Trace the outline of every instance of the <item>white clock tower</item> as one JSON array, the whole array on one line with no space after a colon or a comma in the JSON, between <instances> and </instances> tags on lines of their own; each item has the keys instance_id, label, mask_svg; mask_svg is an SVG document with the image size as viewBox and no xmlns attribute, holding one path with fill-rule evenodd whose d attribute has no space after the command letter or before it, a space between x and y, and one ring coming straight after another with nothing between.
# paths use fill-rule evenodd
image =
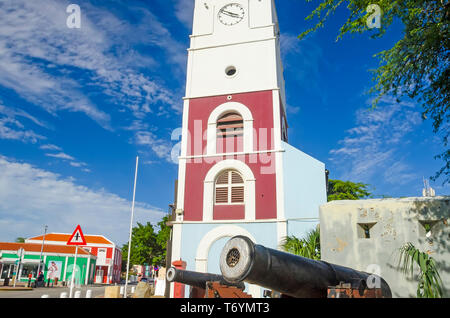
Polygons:
<instances>
[{"instance_id":1,"label":"white clock tower","mask_svg":"<svg viewBox=\"0 0 450 318\"><path fill-rule=\"evenodd\" d=\"M183 124L177 195L176 218L173 223L172 250L172 259L177 264L185 264L187 270L220 274L219 265L220 252L227 240L236 235L244 235L256 243L272 248L278 248L285 237L289 235L302 236L318 222L319 205L326 202L325 165L287 144L286 102L280 48L280 34L274 0L195 0L193 27L188 55L186 94L184 98ZM171 286L171 297L187 296L184 291ZM257 297L262 295L258 286L248 286L248 292Z\"/></svg>"},{"instance_id":2,"label":"white clock tower","mask_svg":"<svg viewBox=\"0 0 450 318\"><path fill-rule=\"evenodd\" d=\"M191 98L267 90L279 90L283 106L285 103L283 73L280 54L279 31L278 21L273 0L195 0L193 33L191 37L191 46L189 50L188 75L186 93L186 98Z\"/></svg>"}]
</instances>

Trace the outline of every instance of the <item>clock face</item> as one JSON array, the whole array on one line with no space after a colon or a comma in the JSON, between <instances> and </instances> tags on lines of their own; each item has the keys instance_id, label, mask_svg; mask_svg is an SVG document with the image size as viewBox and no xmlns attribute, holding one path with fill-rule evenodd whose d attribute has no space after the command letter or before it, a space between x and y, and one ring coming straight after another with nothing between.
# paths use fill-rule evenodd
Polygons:
<instances>
[{"instance_id":1,"label":"clock face","mask_svg":"<svg viewBox=\"0 0 450 318\"><path fill-rule=\"evenodd\" d=\"M231 3L226 5L219 11L218 16L220 22L225 25L230 26L234 25L242 21L243 20L245 15L245 11L243 7L239 4L235 3Z\"/></svg>"}]
</instances>

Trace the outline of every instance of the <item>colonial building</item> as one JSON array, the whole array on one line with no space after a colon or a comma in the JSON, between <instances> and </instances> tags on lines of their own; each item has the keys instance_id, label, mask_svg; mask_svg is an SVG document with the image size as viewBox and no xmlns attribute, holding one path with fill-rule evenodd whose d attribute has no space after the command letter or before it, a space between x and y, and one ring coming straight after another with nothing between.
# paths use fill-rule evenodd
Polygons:
<instances>
[{"instance_id":1,"label":"colonial building","mask_svg":"<svg viewBox=\"0 0 450 318\"><path fill-rule=\"evenodd\" d=\"M114 243L112 241L101 235L84 235L87 245L82 247L85 250L97 257L95 271L94 283L111 284L120 282L120 277L122 262L122 253L120 248ZM65 245L71 236L71 234L63 233L50 233L45 235L45 244L54 245ZM42 244L43 235L30 238L25 241L27 243Z\"/></svg>"},{"instance_id":2,"label":"colonial building","mask_svg":"<svg viewBox=\"0 0 450 318\"><path fill-rule=\"evenodd\" d=\"M38 270L43 273L45 282L50 279L54 285L55 279L61 283L68 284L71 280L72 274L74 271L75 247L73 246L43 244L23 243L12 243L0 242L0 281L3 283L6 279L10 279L9 286L13 285L12 280L16 272L17 282L27 283L29 274L31 274L33 283L38 275ZM84 249L78 248L76 272L74 279L75 285L84 285L93 284L96 265L96 257ZM42 265L39 266L40 259Z\"/></svg>"},{"instance_id":3,"label":"colonial building","mask_svg":"<svg viewBox=\"0 0 450 318\"><path fill-rule=\"evenodd\" d=\"M300 237L318 224L319 205L326 202L326 177L324 164L288 144L286 108L286 99L280 50L280 33L274 0L195 0L193 28L188 56L187 76L177 194L176 219L173 223L172 250L171 260L186 262L187 269L203 272L219 273L219 257L222 248L229 238L236 235L245 235L257 243L272 248L277 248L286 236L293 235ZM253 296L261 297L261 290L256 286L248 286L248 290Z\"/></svg>"}]
</instances>

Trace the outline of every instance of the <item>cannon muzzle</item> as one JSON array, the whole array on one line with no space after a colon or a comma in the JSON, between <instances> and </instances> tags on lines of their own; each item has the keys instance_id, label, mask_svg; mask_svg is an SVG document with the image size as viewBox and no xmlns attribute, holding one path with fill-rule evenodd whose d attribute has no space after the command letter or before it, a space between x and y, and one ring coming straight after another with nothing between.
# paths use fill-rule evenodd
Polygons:
<instances>
[{"instance_id":1,"label":"cannon muzzle","mask_svg":"<svg viewBox=\"0 0 450 318\"><path fill-rule=\"evenodd\" d=\"M242 290L246 289L244 283L240 282L232 283L225 280L223 276L214 274L206 273L202 273L177 269L175 267L171 267L167 272L166 277L169 282L176 282L195 287L206 289L206 282L218 282L222 285L227 286L233 286Z\"/></svg>"},{"instance_id":2,"label":"cannon muzzle","mask_svg":"<svg viewBox=\"0 0 450 318\"><path fill-rule=\"evenodd\" d=\"M381 289L382 297L392 297L390 289L385 280L376 275L358 271L343 266L335 265L322 261L318 261L254 244L249 238L242 236L236 236L228 241L221 252L220 261L220 268L225 280L232 283L245 282L261 286L281 293L290 297L305 298L326 298L329 287L338 285L343 282L352 284L363 290L368 288L367 282L375 283L375 287Z\"/></svg>"}]
</instances>

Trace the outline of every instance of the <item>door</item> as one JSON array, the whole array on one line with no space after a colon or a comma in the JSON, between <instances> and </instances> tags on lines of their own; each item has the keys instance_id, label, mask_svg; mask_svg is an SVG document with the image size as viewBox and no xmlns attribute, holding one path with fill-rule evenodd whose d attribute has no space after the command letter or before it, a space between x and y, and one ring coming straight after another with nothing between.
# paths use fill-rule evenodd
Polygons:
<instances>
[{"instance_id":1,"label":"door","mask_svg":"<svg viewBox=\"0 0 450 318\"><path fill-rule=\"evenodd\" d=\"M103 269L98 269L96 273L96 283L103 283L103 279L104 271Z\"/></svg>"},{"instance_id":2,"label":"door","mask_svg":"<svg viewBox=\"0 0 450 318\"><path fill-rule=\"evenodd\" d=\"M8 264L4 264L2 267L2 270L0 278L1 279L9 278L10 266L12 265Z\"/></svg>"},{"instance_id":3,"label":"door","mask_svg":"<svg viewBox=\"0 0 450 318\"><path fill-rule=\"evenodd\" d=\"M7 278L12 279L13 274L15 266L14 264L4 264L1 275L1 279L3 279Z\"/></svg>"}]
</instances>

